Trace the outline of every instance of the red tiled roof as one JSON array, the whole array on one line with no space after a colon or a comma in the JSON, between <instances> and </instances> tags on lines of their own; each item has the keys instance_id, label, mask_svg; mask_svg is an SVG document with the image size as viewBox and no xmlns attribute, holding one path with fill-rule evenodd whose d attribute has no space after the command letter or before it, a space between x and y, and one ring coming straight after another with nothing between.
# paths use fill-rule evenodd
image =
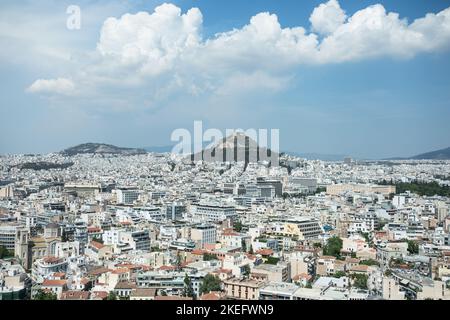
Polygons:
<instances>
[{"instance_id":1,"label":"red tiled roof","mask_svg":"<svg viewBox=\"0 0 450 320\"><path fill-rule=\"evenodd\" d=\"M60 299L63 300L87 300L89 297L89 292L85 291L65 291L67 292L63 292Z\"/></svg>"},{"instance_id":2,"label":"red tiled roof","mask_svg":"<svg viewBox=\"0 0 450 320\"><path fill-rule=\"evenodd\" d=\"M232 231L225 231L221 234L224 236L238 236L239 234L238 232Z\"/></svg>"},{"instance_id":3,"label":"red tiled roof","mask_svg":"<svg viewBox=\"0 0 450 320\"><path fill-rule=\"evenodd\" d=\"M63 278L65 277L65 273L63 272L55 272L54 274L53 272L53 277L58 278Z\"/></svg>"},{"instance_id":4,"label":"red tiled roof","mask_svg":"<svg viewBox=\"0 0 450 320\"><path fill-rule=\"evenodd\" d=\"M101 267L96 269L95 269L88 272L89 275L98 275L112 271L112 270L107 268Z\"/></svg>"},{"instance_id":5,"label":"red tiled roof","mask_svg":"<svg viewBox=\"0 0 450 320\"><path fill-rule=\"evenodd\" d=\"M174 266L170 266L164 265L158 268L160 270L174 270L178 267Z\"/></svg>"},{"instance_id":6,"label":"red tiled roof","mask_svg":"<svg viewBox=\"0 0 450 320\"><path fill-rule=\"evenodd\" d=\"M219 273L224 273L228 274L232 273L232 270L228 269L221 268L216 271Z\"/></svg>"},{"instance_id":7,"label":"red tiled roof","mask_svg":"<svg viewBox=\"0 0 450 320\"><path fill-rule=\"evenodd\" d=\"M308 281L311 280L312 276L305 273L300 273L302 274L298 274L293 277L292 280L299 280L304 279Z\"/></svg>"},{"instance_id":8,"label":"red tiled roof","mask_svg":"<svg viewBox=\"0 0 450 320\"><path fill-rule=\"evenodd\" d=\"M43 287L57 287L66 285L67 281L65 280L55 280L45 279L42 284Z\"/></svg>"},{"instance_id":9,"label":"red tiled roof","mask_svg":"<svg viewBox=\"0 0 450 320\"><path fill-rule=\"evenodd\" d=\"M211 292L209 293L203 294L200 298L200 300L221 300L223 295L221 292Z\"/></svg>"},{"instance_id":10,"label":"red tiled roof","mask_svg":"<svg viewBox=\"0 0 450 320\"><path fill-rule=\"evenodd\" d=\"M62 261L62 259L52 256L47 256L43 258L43 261L46 263L56 263Z\"/></svg>"},{"instance_id":11,"label":"red tiled roof","mask_svg":"<svg viewBox=\"0 0 450 320\"><path fill-rule=\"evenodd\" d=\"M96 241L92 241L91 240L90 245L96 248L97 249L101 249L106 246L101 243Z\"/></svg>"},{"instance_id":12,"label":"red tiled roof","mask_svg":"<svg viewBox=\"0 0 450 320\"><path fill-rule=\"evenodd\" d=\"M129 269L127 268L119 268L114 270L113 269L112 274L121 274L129 272Z\"/></svg>"},{"instance_id":13,"label":"red tiled roof","mask_svg":"<svg viewBox=\"0 0 450 320\"><path fill-rule=\"evenodd\" d=\"M269 256L273 254L275 252L271 249L261 249L257 251L256 250L256 254L260 254L264 256Z\"/></svg>"},{"instance_id":14,"label":"red tiled roof","mask_svg":"<svg viewBox=\"0 0 450 320\"><path fill-rule=\"evenodd\" d=\"M108 292L104 291L96 291L91 294L91 298L95 298L106 299L108 295Z\"/></svg>"}]
</instances>

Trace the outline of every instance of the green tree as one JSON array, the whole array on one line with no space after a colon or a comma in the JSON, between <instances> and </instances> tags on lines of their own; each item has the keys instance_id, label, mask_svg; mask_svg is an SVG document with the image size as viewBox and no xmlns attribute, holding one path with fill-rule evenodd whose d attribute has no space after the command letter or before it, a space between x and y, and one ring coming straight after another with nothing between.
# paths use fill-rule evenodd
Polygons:
<instances>
[{"instance_id":1,"label":"green tree","mask_svg":"<svg viewBox=\"0 0 450 320\"><path fill-rule=\"evenodd\" d=\"M195 294L193 289L192 282L186 272L184 280L184 287L182 292L182 296L186 297L190 297L195 298Z\"/></svg>"},{"instance_id":2,"label":"green tree","mask_svg":"<svg viewBox=\"0 0 450 320\"><path fill-rule=\"evenodd\" d=\"M318 187L314 193L314 194L318 194L324 192L326 192L326 187Z\"/></svg>"},{"instance_id":3,"label":"green tree","mask_svg":"<svg viewBox=\"0 0 450 320\"><path fill-rule=\"evenodd\" d=\"M106 299L107 300L118 300L117 294L113 291L110 291L108 294L108 295Z\"/></svg>"},{"instance_id":4,"label":"green tree","mask_svg":"<svg viewBox=\"0 0 450 320\"><path fill-rule=\"evenodd\" d=\"M234 223L233 228L236 232L241 232L243 226L241 222L239 221L238 221Z\"/></svg>"},{"instance_id":5,"label":"green tree","mask_svg":"<svg viewBox=\"0 0 450 320\"><path fill-rule=\"evenodd\" d=\"M61 242L68 242L69 240L67 233L64 229L62 232L61 238Z\"/></svg>"},{"instance_id":6,"label":"green tree","mask_svg":"<svg viewBox=\"0 0 450 320\"><path fill-rule=\"evenodd\" d=\"M100 236L94 236L92 240L99 243L103 244L104 243L102 237Z\"/></svg>"},{"instance_id":7,"label":"green tree","mask_svg":"<svg viewBox=\"0 0 450 320\"><path fill-rule=\"evenodd\" d=\"M241 243L242 251L245 252L247 251L247 247L245 239L242 239Z\"/></svg>"},{"instance_id":8,"label":"green tree","mask_svg":"<svg viewBox=\"0 0 450 320\"><path fill-rule=\"evenodd\" d=\"M250 274L251 270L249 265L246 265L243 267L242 274L244 277L244 278L248 278Z\"/></svg>"},{"instance_id":9,"label":"green tree","mask_svg":"<svg viewBox=\"0 0 450 320\"><path fill-rule=\"evenodd\" d=\"M373 259L370 259L366 260L361 260L360 263L362 265L375 266L379 266L379 262Z\"/></svg>"},{"instance_id":10,"label":"green tree","mask_svg":"<svg viewBox=\"0 0 450 320\"><path fill-rule=\"evenodd\" d=\"M380 221L378 224L377 228L375 229L378 231L379 231L383 230L384 226L388 223L385 221Z\"/></svg>"},{"instance_id":11,"label":"green tree","mask_svg":"<svg viewBox=\"0 0 450 320\"><path fill-rule=\"evenodd\" d=\"M276 265L280 259L275 257L269 256L265 262L265 264L271 264Z\"/></svg>"},{"instance_id":12,"label":"green tree","mask_svg":"<svg viewBox=\"0 0 450 320\"><path fill-rule=\"evenodd\" d=\"M418 254L419 252L419 246L416 242L411 240L407 240L408 245L408 249L407 249L410 254Z\"/></svg>"},{"instance_id":13,"label":"green tree","mask_svg":"<svg viewBox=\"0 0 450 320\"><path fill-rule=\"evenodd\" d=\"M369 233L364 232L360 234L364 237L364 238L368 244L371 242L370 236Z\"/></svg>"},{"instance_id":14,"label":"green tree","mask_svg":"<svg viewBox=\"0 0 450 320\"><path fill-rule=\"evenodd\" d=\"M218 277L211 274L207 274L204 278L202 283L200 287L200 292L201 294L208 293L212 291L220 291L221 289L221 282L219 278Z\"/></svg>"},{"instance_id":15,"label":"green tree","mask_svg":"<svg viewBox=\"0 0 450 320\"><path fill-rule=\"evenodd\" d=\"M343 243L342 239L336 236L334 236L329 239L323 249L323 254L326 255L331 256L340 257L340 252L342 248L343 244Z\"/></svg>"},{"instance_id":16,"label":"green tree","mask_svg":"<svg viewBox=\"0 0 450 320\"><path fill-rule=\"evenodd\" d=\"M364 274L355 274L353 275L352 276L353 280L353 284L356 288L361 289L365 289L369 288L367 286L368 276Z\"/></svg>"},{"instance_id":17,"label":"green tree","mask_svg":"<svg viewBox=\"0 0 450 320\"><path fill-rule=\"evenodd\" d=\"M41 289L39 289L35 295L33 299L34 300L57 300L57 296L55 293L47 291L45 291Z\"/></svg>"},{"instance_id":18,"label":"green tree","mask_svg":"<svg viewBox=\"0 0 450 320\"><path fill-rule=\"evenodd\" d=\"M203 261L217 260L217 255L208 253L204 253L203 256Z\"/></svg>"},{"instance_id":19,"label":"green tree","mask_svg":"<svg viewBox=\"0 0 450 320\"><path fill-rule=\"evenodd\" d=\"M182 259L180 254L177 250L177 255L175 263L176 268L178 269L176 270L181 270L182 266Z\"/></svg>"},{"instance_id":20,"label":"green tree","mask_svg":"<svg viewBox=\"0 0 450 320\"><path fill-rule=\"evenodd\" d=\"M2 246L0 246L0 259L11 257L15 256L14 255L14 252L12 250L8 250L6 247Z\"/></svg>"},{"instance_id":21,"label":"green tree","mask_svg":"<svg viewBox=\"0 0 450 320\"><path fill-rule=\"evenodd\" d=\"M343 271L336 271L332 276L335 278L340 278L346 276L346 273Z\"/></svg>"},{"instance_id":22,"label":"green tree","mask_svg":"<svg viewBox=\"0 0 450 320\"><path fill-rule=\"evenodd\" d=\"M395 185L397 194L403 193L409 191L421 195L432 196L436 195L450 197L450 187L445 185L441 186L437 181L429 182L414 181L407 183L400 182L394 184L393 181L388 182L385 180L378 182L383 185Z\"/></svg>"}]
</instances>

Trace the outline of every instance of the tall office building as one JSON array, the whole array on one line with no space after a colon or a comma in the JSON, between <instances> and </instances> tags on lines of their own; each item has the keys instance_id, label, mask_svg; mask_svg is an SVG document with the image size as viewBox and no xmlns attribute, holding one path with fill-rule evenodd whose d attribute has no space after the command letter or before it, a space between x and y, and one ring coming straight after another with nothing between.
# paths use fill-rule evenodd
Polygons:
<instances>
[{"instance_id":1,"label":"tall office building","mask_svg":"<svg viewBox=\"0 0 450 320\"><path fill-rule=\"evenodd\" d=\"M184 205L173 202L166 207L166 218L169 220L179 220L183 218L183 214L186 210L186 208Z\"/></svg>"}]
</instances>

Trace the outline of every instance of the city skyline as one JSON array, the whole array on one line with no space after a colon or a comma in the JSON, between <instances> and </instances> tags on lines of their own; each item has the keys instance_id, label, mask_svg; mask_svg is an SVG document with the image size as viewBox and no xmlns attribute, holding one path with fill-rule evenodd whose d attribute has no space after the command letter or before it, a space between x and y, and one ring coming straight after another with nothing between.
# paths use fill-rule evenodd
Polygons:
<instances>
[{"instance_id":1,"label":"city skyline","mask_svg":"<svg viewBox=\"0 0 450 320\"><path fill-rule=\"evenodd\" d=\"M7 1L1 4L2 31L0 35L2 82L0 116L6 120L2 127L9 138L0 139L0 154L55 152L85 142L107 143L127 147L163 146L170 144L170 133L177 128L191 128L194 120L202 120L209 128L280 128L280 150L301 153L346 154L358 158L374 159L409 156L448 147L449 85L450 2L446 1L360 1L356 3L341 1L260 1L256 4L244 1L169 1L128 1L103 3L78 0L81 16L80 30L71 30L66 27L68 1L45 1L38 4Z\"/></svg>"}]
</instances>

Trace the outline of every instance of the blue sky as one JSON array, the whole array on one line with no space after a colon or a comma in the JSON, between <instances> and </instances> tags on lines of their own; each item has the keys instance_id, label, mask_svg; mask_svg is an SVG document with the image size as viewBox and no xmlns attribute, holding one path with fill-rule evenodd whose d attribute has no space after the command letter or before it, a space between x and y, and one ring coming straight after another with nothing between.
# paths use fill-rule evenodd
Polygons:
<instances>
[{"instance_id":1,"label":"blue sky","mask_svg":"<svg viewBox=\"0 0 450 320\"><path fill-rule=\"evenodd\" d=\"M204 0L174 1L162 6L164 1L44 1L3 1L0 5L0 78L0 116L3 134L0 140L0 153L33 153L58 151L69 146L85 142L102 142L134 147L170 144L170 133L177 128L193 129L193 120L204 120L204 128L280 128L280 149L306 153L348 154L358 158L377 158L412 155L450 146L450 9L450 0L366 1ZM66 29L66 7L76 3L81 9L81 30Z\"/></svg>"}]
</instances>

